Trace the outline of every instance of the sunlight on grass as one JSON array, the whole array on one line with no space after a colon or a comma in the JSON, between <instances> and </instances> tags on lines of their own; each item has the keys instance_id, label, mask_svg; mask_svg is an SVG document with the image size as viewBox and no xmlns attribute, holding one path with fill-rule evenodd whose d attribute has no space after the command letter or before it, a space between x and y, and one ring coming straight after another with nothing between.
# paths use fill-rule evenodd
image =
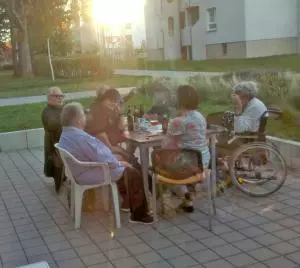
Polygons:
<instances>
[{"instance_id":1,"label":"sunlight on grass","mask_svg":"<svg viewBox=\"0 0 300 268\"><path fill-rule=\"evenodd\" d=\"M118 75L114 75L110 78L102 80L95 79L91 78L79 79L57 79L54 83L51 79L47 77L23 78L17 78L13 77L11 72L5 71L0 71L1 78L0 91L0 98L7 98L25 96L29 96L42 95L46 94L48 88L55 85L60 87L64 93L73 92L94 90L98 86L102 84L108 84L113 87L127 87L139 85L145 83L149 80L149 77L122 76Z\"/></svg>"}]
</instances>

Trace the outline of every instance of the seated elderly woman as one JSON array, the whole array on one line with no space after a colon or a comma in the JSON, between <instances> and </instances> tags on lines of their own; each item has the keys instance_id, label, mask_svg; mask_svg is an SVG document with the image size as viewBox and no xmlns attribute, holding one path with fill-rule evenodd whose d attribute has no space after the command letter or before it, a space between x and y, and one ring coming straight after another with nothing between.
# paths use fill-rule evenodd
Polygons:
<instances>
[{"instance_id":1,"label":"seated elderly woman","mask_svg":"<svg viewBox=\"0 0 300 268\"><path fill-rule=\"evenodd\" d=\"M246 81L239 83L233 87L232 98L235 105L234 128L235 132L239 133L244 132L251 131L249 132L254 132L258 131L261 117L267 110L267 108L263 102L257 98L258 94L258 87L256 83L251 81Z\"/></svg>"},{"instance_id":2,"label":"seated elderly woman","mask_svg":"<svg viewBox=\"0 0 300 268\"><path fill-rule=\"evenodd\" d=\"M112 152L119 161L124 161L132 164L136 168L140 171L140 166L137 160L134 155L128 152L120 146L120 143L124 141L124 130L122 122L123 107L122 106L122 99L120 94L117 89L111 88L108 86L101 86L97 91L97 95L95 100L92 104L85 129L86 132L102 141ZM127 191L123 184L118 184L119 190L123 198L122 211L129 211L129 202L128 198Z\"/></svg>"},{"instance_id":3,"label":"seated elderly woman","mask_svg":"<svg viewBox=\"0 0 300 268\"><path fill-rule=\"evenodd\" d=\"M229 128L233 129L235 133L252 132L257 132L259 128L261 116L267 111L267 107L258 97L258 92L259 92L257 83L250 81L244 81L240 82L233 87L232 94L232 100L235 107L235 112L227 112L225 115L226 118L225 123ZM246 140L238 139L234 140L232 143L228 144L228 137L226 135L218 137L217 150L218 150L219 164L220 166L225 165L225 170L229 170L227 166L226 161L224 161L224 157L232 154L234 150L243 144Z\"/></svg>"},{"instance_id":4,"label":"seated elderly woman","mask_svg":"<svg viewBox=\"0 0 300 268\"><path fill-rule=\"evenodd\" d=\"M177 92L177 105L179 116L170 121L165 139L162 145L163 148L181 148L198 150L201 154L204 168L208 167L210 159L210 154L206 138L206 132L207 126L206 121L202 114L197 111L199 103L199 97L195 89L188 85L178 87ZM184 196L183 202L179 208L185 212L193 212L194 210L190 194L186 185L181 186L181 192Z\"/></svg>"}]
</instances>

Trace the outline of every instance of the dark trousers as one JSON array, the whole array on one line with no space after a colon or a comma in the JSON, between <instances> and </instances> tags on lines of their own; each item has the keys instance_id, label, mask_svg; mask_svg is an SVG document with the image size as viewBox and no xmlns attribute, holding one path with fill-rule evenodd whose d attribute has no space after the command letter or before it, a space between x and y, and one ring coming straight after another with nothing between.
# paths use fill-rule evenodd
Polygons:
<instances>
[{"instance_id":1,"label":"dark trousers","mask_svg":"<svg viewBox=\"0 0 300 268\"><path fill-rule=\"evenodd\" d=\"M121 195L124 200L128 199L131 214L133 220L139 220L148 214L148 207L146 197L144 190L142 175L140 171L135 168L130 168L126 167L122 177L118 182L118 187Z\"/></svg>"}]
</instances>

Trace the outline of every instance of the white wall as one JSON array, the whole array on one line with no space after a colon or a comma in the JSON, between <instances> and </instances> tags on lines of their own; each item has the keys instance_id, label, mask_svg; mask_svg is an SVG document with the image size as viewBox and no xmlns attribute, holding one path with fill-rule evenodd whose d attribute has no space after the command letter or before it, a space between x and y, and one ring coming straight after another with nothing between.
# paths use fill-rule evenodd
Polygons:
<instances>
[{"instance_id":1,"label":"white wall","mask_svg":"<svg viewBox=\"0 0 300 268\"><path fill-rule=\"evenodd\" d=\"M167 1L163 1L163 11L161 23L163 31L164 31L164 56L165 60L172 60L181 59L181 37L180 39L181 34L180 30L179 13L179 1L175 1L172 3L168 3ZM174 20L174 34L170 35L168 31L168 16L172 16Z\"/></svg>"},{"instance_id":2,"label":"white wall","mask_svg":"<svg viewBox=\"0 0 300 268\"><path fill-rule=\"evenodd\" d=\"M206 45L218 43L240 42L245 40L245 31L244 8L244 0L191 0L192 4L198 3L200 12L199 21L193 26L192 31L192 42L193 60L201 60L206 59ZM207 9L212 7L216 7L216 14L217 30L214 32L207 32Z\"/></svg>"},{"instance_id":3,"label":"white wall","mask_svg":"<svg viewBox=\"0 0 300 268\"><path fill-rule=\"evenodd\" d=\"M199 0L202 4L202 9L200 4L201 16L201 23L207 24L207 14L206 12L207 8L216 7L217 31L213 32L206 32L206 43L209 44L223 43L238 42L245 40L245 25L244 0Z\"/></svg>"},{"instance_id":4,"label":"white wall","mask_svg":"<svg viewBox=\"0 0 300 268\"><path fill-rule=\"evenodd\" d=\"M160 5L160 0L147 0L145 7L145 27L146 33L147 47L152 50L157 49L163 48L163 36L161 32L162 26L162 17Z\"/></svg>"},{"instance_id":5,"label":"white wall","mask_svg":"<svg viewBox=\"0 0 300 268\"><path fill-rule=\"evenodd\" d=\"M157 49L157 37L156 32L158 25L156 18L155 20L156 15L155 12L156 6L156 2L159 0L147 0L145 7L145 28L146 32L147 48L150 49Z\"/></svg>"},{"instance_id":6,"label":"white wall","mask_svg":"<svg viewBox=\"0 0 300 268\"><path fill-rule=\"evenodd\" d=\"M297 0L245 0L245 9L246 31L246 40L255 40L268 39L290 37L296 37L297 33Z\"/></svg>"}]
</instances>

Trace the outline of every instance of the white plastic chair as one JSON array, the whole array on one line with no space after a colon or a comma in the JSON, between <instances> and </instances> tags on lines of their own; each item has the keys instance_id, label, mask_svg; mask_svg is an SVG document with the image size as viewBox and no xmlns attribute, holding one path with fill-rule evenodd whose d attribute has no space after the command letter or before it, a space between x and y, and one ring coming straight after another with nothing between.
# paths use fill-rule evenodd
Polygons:
<instances>
[{"instance_id":1,"label":"white plastic chair","mask_svg":"<svg viewBox=\"0 0 300 268\"><path fill-rule=\"evenodd\" d=\"M112 195L114 207L115 219L116 225L116 229L121 227L120 219L120 215L119 198L118 189L116 183L111 180L110 170L107 163L93 162L82 162L78 160L73 156L66 150L60 147L58 143L54 146L58 150L64 164L64 168L66 177L70 180L71 184L71 210L70 208L72 219L75 216L75 229L80 228L81 220L82 203L83 195L86 190L92 189L104 186L110 186L112 191ZM91 167L95 168L96 167L102 168L104 176L104 179L103 183L94 185L84 185L78 184L73 176L68 164L68 161L72 161L74 163L79 166L86 167ZM106 199L107 195L105 195L104 199ZM107 200L104 200L106 204ZM74 214L75 210L75 215Z\"/></svg>"}]
</instances>

